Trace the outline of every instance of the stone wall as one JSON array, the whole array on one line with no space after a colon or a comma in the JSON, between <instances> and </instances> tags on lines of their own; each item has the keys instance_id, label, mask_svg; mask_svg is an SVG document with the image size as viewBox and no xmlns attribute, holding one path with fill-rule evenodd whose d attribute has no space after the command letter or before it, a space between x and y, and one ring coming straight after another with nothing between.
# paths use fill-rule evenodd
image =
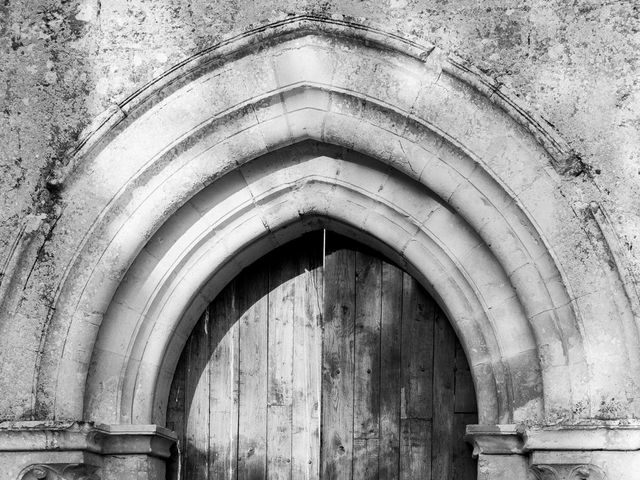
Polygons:
<instances>
[{"instance_id":1,"label":"stone wall","mask_svg":"<svg viewBox=\"0 0 640 480\"><path fill-rule=\"evenodd\" d=\"M394 0L382 6L375 2L94 2L4 2L0 71L5 85L0 133L0 390L0 463L10 465L20 442L28 446L21 475L61 471L76 463L51 452L59 447L49 439L71 436L65 452L111 479L128 466L108 457L125 452L141 471L162 470L172 436L156 431L164 422L166 385L199 308L245 265L286 239L314 227L341 228L382 250L417 277L443 306L465 346L475 378L483 425L468 433L480 458L480 478L499 478L512 464L544 478L608 474L636 480L617 464L637 461L638 431L640 354L637 321L640 304L637 293L640 171L638 52L640 14L632 4L496 3L431 4ZM284 20L209 50L222 39L277 20ZM162 436L165 449L146 458L145 442ZM526 112L541 113L553 126Z\"/></svg>"},{"instance_id":2,"label":"stone wall","mask_svg":"<svg viewBox=\"0 0 640 480\"><path fill-rule=\"evenodd\" d=\"M0 82L4 85L0 98L0 233L0 270L25 214L49 215L54 207L56 189L46 189L46 180L54 167L66 161L65 152L75 144L84 126L113 103L123 99L168 68L229 34L266 21L304 12L346 16L428 40L445 51L457 53L509 87L559 130L586 163L581 177L591 174L602 195L598 200L608 212L635 276L640 270L634 250L640 248L640 74L640 7L632 0L610 2L587 0L568 2L563 0L489 1L386 0L382 1L340 0L306 1L200 0L172 2L161 0L134 1L102 1L7 0L0 8Z\"/></svg>"}]
</instances>

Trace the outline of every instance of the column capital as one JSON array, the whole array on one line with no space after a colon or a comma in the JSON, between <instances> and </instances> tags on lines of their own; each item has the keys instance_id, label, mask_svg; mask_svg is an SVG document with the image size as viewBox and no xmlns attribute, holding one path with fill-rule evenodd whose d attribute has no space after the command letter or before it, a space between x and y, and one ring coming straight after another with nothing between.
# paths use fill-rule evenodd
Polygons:
<instances>
[{"instance_id":1,"label":"column capital","mask_svg":"<svg viewBox=\"0 0 640 480\"><path fill-rule=\"evenodd\" d=\"M603 470L598 466L591 464L553 463L540 463L532 464L530 469L533 475L536 480L604 480L607 478Z\"/></svg>"},{"instance_id":2,"label":"column capital","mask_svg":"<svg viewBox=\"0 0 640 480\"><path fill-rule=\"evenodd\" d=\"M98 467L93 465L81 464L38 464L27 467L18 477L19 480L100 480L100 476L96 474Z\"/></svg>"}]
</instances>

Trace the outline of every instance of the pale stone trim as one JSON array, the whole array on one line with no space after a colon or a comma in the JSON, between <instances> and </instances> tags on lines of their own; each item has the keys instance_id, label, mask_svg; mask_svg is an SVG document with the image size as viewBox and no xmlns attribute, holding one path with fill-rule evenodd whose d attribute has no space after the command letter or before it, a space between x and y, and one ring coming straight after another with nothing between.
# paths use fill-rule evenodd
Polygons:
<instances>
[{"instance_id":1,"label":"pale stone trim","mask_svg":"<svg viewBox=\"0 0 640 480\"><path fill-rule=\"evenodd\" d=\"M79 414L73 400L82 394L91 349L100 319L129 264L157 228L201 188L250 159L280 147L310 138L359 150L418 181L450 205L485 242L515 288L542 358L543 376L553 388L544 389L546 410L552 414L565 406L567 397L581 403L588 398L586 357L580 339L583 327L575 316L576 306L567 292L563 271L557 269L558 253L550 247L562 224L570 225L576 220L557 191L558 181L544 169L546 157L532 140L510 126L508 118L474 107L482 98L455 79L441 75L435 78L429 66L393 52L376 52L353 43L345 50L326 47L329 40L315 34L291 39L263 50L258 58L238 57L239 68L223 68L208 73L151 106L138 116L127 118L128 126L101 151L88 156L72 177L67 188L68 208L58 223L61 231L73 229L79 218L96 219L79 247L68 246L77 254L60 294L47 342L64 345L61 360L55 360L56 348L45 348L45 365L57 366L65 385L55 386L56 375L48 369L40 369L39 390L52 395L57 388L56 414L63 418ZM361 84L344 69L337 76L338 66L359 64L363 69L376 67L386 75L382 84ZM236 89L220 96L222 77L230 88L258 78L263 95ZM619 350L608 358L608 375L622 369ZM290 64L303 64L314 52L327 62L309 64L309 68L287 69ZM508 389L498 393L503 406L511 403ZM62 318L73 319L70 330L58 327ZM78 383L68 381L70 371L76 372ZM100 191L89 191L86 185L100 185ZM535 412L540 408L533 403L528 414ZM89 204L81 199L87 196L93 199Z\"/></svg>"}]
</instances>

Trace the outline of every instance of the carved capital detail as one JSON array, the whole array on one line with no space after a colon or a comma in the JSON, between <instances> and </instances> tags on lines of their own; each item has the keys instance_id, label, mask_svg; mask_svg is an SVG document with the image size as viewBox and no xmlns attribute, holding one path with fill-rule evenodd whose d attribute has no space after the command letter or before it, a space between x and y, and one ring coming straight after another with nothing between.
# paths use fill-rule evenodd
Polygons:
<instances>
[{"instance_id":1,"label":"carved capital detail","mask_svg":"<svg viewBox=\"0 0 640 480\"><path fill-rule=\"evenodd\" d=\"M591 464L554 464L552 465L538 464L531 467L531 471L535 480L606 480L606 474L598 467Z\"/></svg>"},{"instance_id":2,"label":"carved capital detail","mask_svg":"<svg viewBox=\"0 0 640 480\"><path fill-rule=\"evenodd\" d=\"M100 476L97 473L98 467L82 464L39 464L30 466L17 478L20 480L100 480Z\"/></svg>"}]
</instances>

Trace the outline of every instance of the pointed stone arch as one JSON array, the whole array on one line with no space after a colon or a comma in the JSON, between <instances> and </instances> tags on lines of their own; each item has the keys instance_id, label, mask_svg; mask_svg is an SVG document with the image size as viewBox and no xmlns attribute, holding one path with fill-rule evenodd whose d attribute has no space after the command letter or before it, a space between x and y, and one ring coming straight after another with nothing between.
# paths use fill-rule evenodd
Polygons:
<instances>
[{"instance_id":1,"label":"pointed stone arch","mask_svg":"<svg viewBox=\"0 0 640 480\"><path fill-rule=\"evenodd\" d=\"M580 168L579 159L543 121L530 114L503 88L455 57L442 55L436 48L341 20L297 16L233 38L182 63L116 107L94 124L60 178L62 211L47 242L54 253L55 297L34 362L33 403L51 419L81 419L116 424L163 424L170 378L187 335L203 308L232 277L253 260L304 231L321 226L352 234L400 263L426 287L446 311L465 348L474 376L482 424L571 422L594 415L604 393L629 399L631 416L637 407L638 336L629 302L617 284L602 285L601 272L609 267L605 258L576 263L573 245L594 242L584 231L577 202L562 190L563 175ZM591 346L601 334L616 341Z\"/></svg>"},{"instance_id":2,"label":"pointed stone arch","mask_svg":"<svg viewBox=\"0 0 640 480\"><path fill-rule=\"evenodd\" d=\"M79 345L93 345L99 325L106 332L109 324L100 322L128 267L156 231L196 193L235 172L254 159L305 140L343 147L367 156L407 180L423 185L425 194L442 202L480 239L497 272L501 270L518 306L493 314L494 304L506 298L489 293L478 299L486 316L507 318L514 328L503 328L495 335L504 337L501 349L522 339L531 355L519 367L541 377L530 393L533 404L511 403L506 385L520 384L518 369L499 349L492 356L505 364L505 375L517 375L493 388L504 397L493 401L503 409L487 416L494 421L509 422L531 417L542 419L543 400L548 412L588 399L587 372L580 311L566 282L559 250L564 225L578 221L559 188L558 172L570 169L571 156L557 147L562 144L532 120L524 125L513 120L521 111L504 111L507 100L498 90L484 96L480 77L469 85L469 73L432 50L369 29L305 18L287 21L233 40L180 66L177 71L120 107L126 114L104 126L84 148L65 188L66 211L57 223L61 232L80 222L88 226L81 236L53 239L67 243L74 253L63 280L46 341L63 348L45 348L43 366L38 383L43 401L53 401L54 416L64 418L83 414L78 400L83 394L92 349L84 348L85 358L79 358ZM365 179L370 168L364 159L353 183ZM277 229L262 217L261 224L276 240ZM399 187L390 201L399 202L404 186ZM76 372L77 384L70 384L70 371ZM355 228L375 229L373 222ZM387 240L402 256L404 251ZM147 412L145 422L155 417Z\"/></svg>"}]
</instances>

